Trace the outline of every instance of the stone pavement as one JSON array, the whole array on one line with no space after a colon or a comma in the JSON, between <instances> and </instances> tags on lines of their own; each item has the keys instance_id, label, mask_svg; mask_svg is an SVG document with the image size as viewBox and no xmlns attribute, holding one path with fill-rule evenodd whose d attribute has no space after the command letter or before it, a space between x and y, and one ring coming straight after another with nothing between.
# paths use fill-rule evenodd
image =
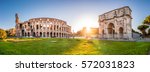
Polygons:
<instances>
[{"instance_id":1,"label":"stone pavement","mask_svg":"<svg viewBox=\"0 0 150 72\"><path fill-rule=\"evenodd\" d=\"M150 42L150 38L144 38L136 40L138 42Z\"/></svg>"}]
</instances>

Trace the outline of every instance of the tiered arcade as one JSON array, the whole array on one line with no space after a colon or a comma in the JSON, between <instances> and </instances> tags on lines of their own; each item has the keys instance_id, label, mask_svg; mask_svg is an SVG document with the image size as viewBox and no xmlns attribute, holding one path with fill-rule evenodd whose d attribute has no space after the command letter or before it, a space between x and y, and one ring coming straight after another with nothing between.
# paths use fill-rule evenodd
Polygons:
<instances>
[{"instance_id":1,"label":"tiered arcade","mask_svg":"<svg viewBox=\"0 0 150 72\"><path fill-rule=\"evenodd\" d=\"M65 21L53 18L35 18L28 20L30 21L21 22L20 23L19 18L17 14L16 15L16 36L19 37L49 37L54 38L52 37L61 38L69 38L71 35L71 26L67 25L67 23Z\"/></svg>"}]
</instances>

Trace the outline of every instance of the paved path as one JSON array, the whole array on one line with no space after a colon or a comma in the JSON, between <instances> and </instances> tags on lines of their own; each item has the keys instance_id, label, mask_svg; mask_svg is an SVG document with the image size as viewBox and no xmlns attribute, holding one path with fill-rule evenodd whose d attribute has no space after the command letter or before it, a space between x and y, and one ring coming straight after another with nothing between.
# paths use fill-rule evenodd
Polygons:
<instances>
[{"instance_id":1,"label":"paved path","mask_svg":"<svg viewBox=\"0 0 150 72\"><path fill-rule=\"evenodd\" d=\"M109 39L112 41L129 41L142 42L150 42L150 38L144 38L140 39L134 39L130 40L118 39ZM108 40L106 39L98 39L101 40Z\"/></svg>"},{"instance_id":2,"label":"paved path","mask_svg":"<svg viewBox=\"0 0 150 72\"><path fill-rule=\"evenodd\" d=\"M137 40L137 42L150 42L150 38L145 38Z\"/></svg>"}]
</instances>

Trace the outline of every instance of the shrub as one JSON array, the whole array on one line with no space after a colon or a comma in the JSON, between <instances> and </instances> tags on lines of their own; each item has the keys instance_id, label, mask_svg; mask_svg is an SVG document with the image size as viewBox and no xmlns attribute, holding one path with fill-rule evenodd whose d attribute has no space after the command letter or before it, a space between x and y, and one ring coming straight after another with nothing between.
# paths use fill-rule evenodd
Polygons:
<instances>
[{"instance_id":1,"label":"shrub","mask_svg":"<svg viewBox=\"0 0 150 72\"><path fill-rule=\"evenodd\" d=\"M0 29L0 39L4 39L7 38L7 34L4 30Z\"/></svg>"}]
</instances>

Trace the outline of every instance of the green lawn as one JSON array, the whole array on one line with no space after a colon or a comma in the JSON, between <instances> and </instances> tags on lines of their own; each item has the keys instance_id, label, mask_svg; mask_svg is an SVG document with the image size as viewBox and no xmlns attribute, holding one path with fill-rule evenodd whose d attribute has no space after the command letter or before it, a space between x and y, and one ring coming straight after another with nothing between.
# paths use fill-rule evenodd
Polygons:
<instances>
[{"instance_id":1,"label":"green lawn","mask_svg":"<svg viewBox=\"0 0 150 72\"><path fill-rule=\"evenodd\" d=\"M150 49L150 42L123 42L113 41L95 40L77 39L69 39L51 38L24 38L20 39L11 39L3 40L5 41L0 40L0 54L3 55L144 55L148 54L148 53Z\"/></svg>"}]
</instances>

